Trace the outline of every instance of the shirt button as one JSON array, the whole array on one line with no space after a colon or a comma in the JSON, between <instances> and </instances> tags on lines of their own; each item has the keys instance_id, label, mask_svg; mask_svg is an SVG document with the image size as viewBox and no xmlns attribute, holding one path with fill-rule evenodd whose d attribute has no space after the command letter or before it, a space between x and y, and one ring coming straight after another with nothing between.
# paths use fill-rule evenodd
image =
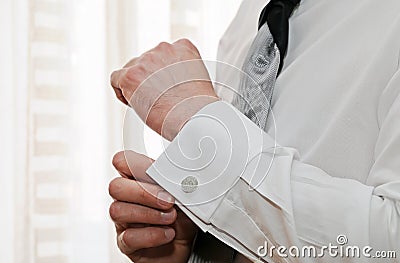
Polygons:
<instances>
[{"instance_id":1,"label":"shirt button","mask_svg":"<svg viewBox=\"0 0 400 263\"><path fill-rule=\"evenodd\" d=\"M195 191L197 189L198 185L198 180L193 176L189 176L185 178L181 181L181 188L183 192L187 193L191 193Z\"/></svg>"}]
</instances>

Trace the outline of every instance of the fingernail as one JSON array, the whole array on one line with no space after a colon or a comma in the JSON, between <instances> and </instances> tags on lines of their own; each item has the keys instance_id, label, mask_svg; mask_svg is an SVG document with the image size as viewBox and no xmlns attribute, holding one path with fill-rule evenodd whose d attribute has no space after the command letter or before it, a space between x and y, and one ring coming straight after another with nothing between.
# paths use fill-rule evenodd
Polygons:
<instances>
[{"instance_id":1,"label":"fingernail","mask_svg":"<svg viewBox=\"0 0 400 263\"><path fill-rule=\"evenodd\" d=\"M166 223L170 223L173 220L174 216L174 210L172 210L168 212L161 212L161 217L162 221Z\"/></svg>"},{"instance_id":2,"label":"fingernail","mask_svg":"<svg viewBox=\"0 0 400 263\"><path fill-rule=\"evenodd\" d=\"M159 191L157 196L159 204L164 205L164 206L170 204L174 202L174 199L170 194L163 190L162 190L160 191Z\"/></svg>"},{"instance_id":3,"label":"fingernail","mask_svg":"<svg viewBox=\"0 0 400 263\"><path fill-rule=\"evenodd\" d=\"M168 229L165 229L165 236L167 240L172 240L174 238L175 234L175 233L174 229L170 228L166 228Z\"/></svg>"}]
</instances>

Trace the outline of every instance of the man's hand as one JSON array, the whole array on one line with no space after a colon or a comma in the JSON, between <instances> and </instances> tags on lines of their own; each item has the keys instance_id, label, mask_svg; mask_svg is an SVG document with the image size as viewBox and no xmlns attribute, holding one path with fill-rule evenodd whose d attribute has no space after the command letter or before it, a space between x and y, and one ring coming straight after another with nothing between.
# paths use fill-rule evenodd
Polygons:
<instances>
[{"instance_id":1,"label":"man's hand","mask_svg":"<svg viewBox=\"0 0 400 263\"><path fill-rule=\"evenodd\" d=\"M143 54L139 57L131 60L121 69L113 72L111 76L111 84L119 100L126 104L131 106L145 122L151 128L167 139L172 140L187 121L197 112L207 104L217 101L218 97L215 93L206 68L196 47L188 39L181 39L171 44L163 42L156 47Z\"/></svg>"},{"instance_id":2,"label":"man's hand","mask_svg":"<svg viewBox=\"0 0 400 263\"><path fill-rule=\"evenodd\" d=\"M113 164L122 177L114 179L109 186L109 190L110 194L116 201L110 205L110 215L115 223L117 234L117 243L120 250L136 263L155 262L163 263L172 262L176 263L187 262L191 252L192 245L197 229L194 223L175 206L173 197L155 183L146 173L147 168L152 164L153 160L143 155L130 151L116 153L113 159Z\"/></svg>"}]
</instances>

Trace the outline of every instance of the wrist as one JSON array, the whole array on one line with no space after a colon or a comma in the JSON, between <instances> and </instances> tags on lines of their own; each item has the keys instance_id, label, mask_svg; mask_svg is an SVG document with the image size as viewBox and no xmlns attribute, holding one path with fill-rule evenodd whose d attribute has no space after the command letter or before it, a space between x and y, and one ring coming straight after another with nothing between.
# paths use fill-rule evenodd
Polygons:
<instances>
[{"instance_id":1,"label":"wrist","mask_svg":"<svg viewBox=\"0 0 400 263\"><path fill-rule=\"evenodd\" d=\"M216 102L221 99L216 96L198 96L196 97L188 98L176 105L166 114L165 118L159 118L164 120L160 125L160 134L168 140L173 140L180 131L191 118L204 107L212 103Z\"/></svg>"}]
</instances>

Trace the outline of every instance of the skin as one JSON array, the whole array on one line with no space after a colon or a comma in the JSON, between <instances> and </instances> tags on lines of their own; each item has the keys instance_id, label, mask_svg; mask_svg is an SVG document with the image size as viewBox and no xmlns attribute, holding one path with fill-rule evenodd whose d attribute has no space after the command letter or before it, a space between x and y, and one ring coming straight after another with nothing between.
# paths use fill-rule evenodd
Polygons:
<instances>
[{"instance_id":1,"label":"skin","mask_svg":"<svg viewBox=\"0 0 400 263\"><path fill-rule=\"evenodd\" d=\"M151 164L153 160L143 155L130 151L116 153L113 159L113 164L116 169L122 176L114 179L109 185L109 193L115 200L111 205L109 211L111 217L115 224L117 235L117 242L119 249L133 261L138 263L155 262L165 263L170 262L187 262L190 255L192 244L197 231L196 225L182 212L175 206L173 197L166 192L149 178L145 171Z\"/></svg>"},{"instance_id":2,"label":"skin","mask_svg":"<svg viewBox=\"0 0 400 263\"><path fill-rule=\"evenodd\" d=\"M208 74L197 49L188 39L182 39L172 43L162 43L138 57L131 60L122 68L113 72L111 76L111 84L118 99L122 102L132 107L148 126L168 140L172 140L188 120L203 107L215 101L219 100L209 79ZM132 152L122 152L115 155L113 161L114 166L122 176L113 180L109 186L109 193L116 200L110 207L110 214L116 226L118 248L134 262L187 262L197 229L195 225L173 204L173 198L150 179L145 172L153 161L148 157ZM178 79L184 80L182 84L170 86ZM158 73L155 78L153 73ZM161 199L159 193L163 193Z\"/></svg>"},{"instance_id":3,"label":"skin","mask_svg":"<svg viewBox=\"0 0 400 263\"><path fill-rule=\"evenodd\" d=\"M132 107L136 112L148 126L168 140L172 140L188 120L203 107L215 101L219 100L209 79L208 73L201 59L201 57L196 47L188 39L181 39L171 44L163 42L154 48L146 52L139 57L131 59L122 69L114 71L111 76L111 84L115 92L118 99L122 102ZM176 81L185 83L177 85ZM196 81L196 79L202 79L202 81ZM155 76L152 74L158 72Z\"/></svg>"}]
</instances>

